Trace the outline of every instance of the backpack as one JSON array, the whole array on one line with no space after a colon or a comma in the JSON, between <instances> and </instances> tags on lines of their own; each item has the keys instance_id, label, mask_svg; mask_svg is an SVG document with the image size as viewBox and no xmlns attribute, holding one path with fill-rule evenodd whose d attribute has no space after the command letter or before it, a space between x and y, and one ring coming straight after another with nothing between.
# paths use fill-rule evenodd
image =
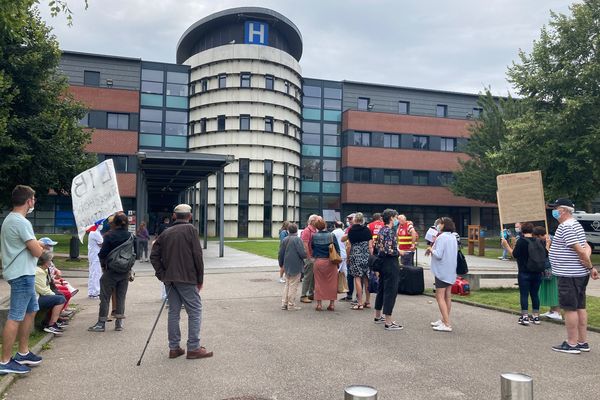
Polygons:
<instances>
[{"instance_id":1,"label":"backpack","mask_svg":"<svg viewBox=\"0 0 600 400\"><path fill-rule=\"evenodd\" d=\"M133 245L134 241L134 237L132 234L129 239L115 248L108 255L106 261L108 270L118 273L128 273L131 269L135 262L136 256Z\"/></svg>"},{"instance_id":2,"label":"backpack","mask_svg":"<svg viewBox=\"0 0 600 400\"><path fill-rule=\"evenodd\" d=\"M456 271L457 275L463 275L468 273L468 267L465 256L464 255L460 249L459 249L457 253L457 266Z\"/></svg>"},{"instance_id":3,"label":"backpack","mask_svg":"<svg viewBox=\"0 0 600 400\"><path fill-rule=\"evenodd\" d=\"M546 260L547 256L546 249L543 244L542 241L535 238L528 240L528 258L526 266L527 272L540 273L544 271L546 267Z\"/></svg>"}]
</instances>

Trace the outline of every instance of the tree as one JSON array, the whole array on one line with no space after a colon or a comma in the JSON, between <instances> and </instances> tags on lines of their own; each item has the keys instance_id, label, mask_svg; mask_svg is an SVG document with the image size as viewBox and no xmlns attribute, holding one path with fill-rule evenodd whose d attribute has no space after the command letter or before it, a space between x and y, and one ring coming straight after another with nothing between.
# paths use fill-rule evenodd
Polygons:
<instances>
[{"instance_id":1,"label":"tree","mask_svg":"<svg viewBox=\"0 0 600 400\"><path fill-rule=\"evenodd\" d=\"M13 1L2 1L0 36L0 155L0 206L10 206L10 193L15 184L29 184L42 196L52 190L60 194L67 194L70 190L71 181L74 176L93 165L93 156L86 154L84 150L92 135L78 126L78 121L86 114L86 109L67 93L68 85L65 78L60 76L56 72L60 58L60 52L57 41L40 17L35 5L36 1L17 0ZM50 2L51 7L58 7L55 2ZM60 12L61 8L51 11Z\"/></svg>"},{"instance_id":2,"label":"tree","mask_svg":"<svg viewBox=\"0 0 600 400\"><path fill-rule=\"evenodd\" d=\"M469 148L478 148L476 155L484 155L463 164L452 190L467 197L488 201L493 189L489 186L483 195L477 191L469 192L469 186L475 186L477 177L492 168L493 173L511 173L538 169L542 171L546 196L550 199L569 196L580 207L584 207L600 193L600 170L597 156L600 152L600 58L600 0L586 0L570 7L571 16L552 13L548 28L543 27L539 40L534 42L531 54L519 53L520 63L515 63L508 69L508 79L521 97L518 101L518 112L508 112L504 106L499 108L498 120L486 121L485 117L475 129ZM488 143L476 134L480 130L494 130L494 124L503 128L497 146L487 147ZM484 116L493 107L489 104L484 109ZM478 174L473 170L480 166L485 170Z\"/></svg>"}]
</instances>

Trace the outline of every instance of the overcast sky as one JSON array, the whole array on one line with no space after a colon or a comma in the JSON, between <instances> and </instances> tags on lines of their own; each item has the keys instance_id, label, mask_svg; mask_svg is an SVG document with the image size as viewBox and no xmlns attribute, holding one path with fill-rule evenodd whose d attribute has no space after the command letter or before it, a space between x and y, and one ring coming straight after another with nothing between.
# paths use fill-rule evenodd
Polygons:
<instances>
[{"instance_id":1,"label":"overcast sky","mask_svg":"<svg viewBox=\"0 0 600 400\"><path fill-rule=\"evenodd\" d=\"M539 37L540 30L550 19L550 10L568 14L571 1L559 0L335 0L150 0L89 0L89 9L84 11L84 0L67 0L74 14L73 26L68 28L64 17L50 18L46 0L40 0L43 18L53 27L62 49L67 50L134 57L150 61L175 62L175 48L180 37L191 24L212 13L233 7L256 6L270 8L284 15L297 25L303 37L304 51L300 62L305 77L339 80L347 80L474 93L490 85L494 94L505 95L512 90L506 79L507 66L517 59L519 49L530 51L533 41Z\"/></svg>"}]
</instances>

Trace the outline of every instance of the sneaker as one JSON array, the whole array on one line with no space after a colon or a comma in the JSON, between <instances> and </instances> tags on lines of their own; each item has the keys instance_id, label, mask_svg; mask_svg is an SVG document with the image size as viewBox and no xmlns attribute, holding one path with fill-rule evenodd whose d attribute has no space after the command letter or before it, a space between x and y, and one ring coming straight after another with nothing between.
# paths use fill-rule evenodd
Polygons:
<instances>
[{"instance_id":1,"label":"sneaker","mask_svg":"<svg viewBox=\"0 0 600 400\"><path fill-rule=\"evenodd\" d=\"M306 296L303 297L302 296L300 301L303 303L312 303L312 300L308 299L310 298Z\"/></svg>"},{"instance_id":2,"label":"sneaker","mask_svg":"<svg viewBox=\"0 0 600 400\"><path fill-rule=\"evenodd\" d=\"M592 350L587 342L584 343L578 343L576 347L582 352L589 352Z\"/></svg>"},{"instance_id":3,"label":"sneaker","mask_svg":"<svg viewBox=\"0 0 600 400\"><path fill-rule=\"evenodd\" d=\"M88 331L95 332L105 332L105 323L98 321L95 325L88 328Z\"/></svg>"},{"instance_id":4,"label":"sneaker","mask_svg":"<svg viewBox=\"0 0 600 400\"><path fill-rule=\"evenodd\" d=\"M539 317L537 316L533 316L531 319L531 320L535 325L539 325L541 322Z\"/></svg>"},{"instance_id":5,"label":"sneaker","mask_svg":"<svg viewBox=\"0 0 600 400\"><path fill-rule=\"evenodd\" d=\"M344 297L338 300L344 302L348 302L352 301L352 298L351 297Z\"/></svg>"},{"instance_id":6,"label":"sneaker","mask_svg":"<svg viewBox=\"0 0 600 400\"><path fill-rule=\"evenodd\" d=\"M567 353L572 354L579 354L581 353L581 349L576 345L577 346L572 346L567 343L567 341L564 341L561 345L557 345L552 347L552 350L559 352Z\"/></svg>"},{"instance_id":7,"label":"sneaker","mask_svg":"<svg viewBox=\"0 0 600 400\"><path fill-rule=\"evenodd\" d=\"M403 326L398 324L399 323L393 322L389 325L385 325L385 328L383 329L391 331L402 330L403 328Z\"/></svg>"},{"instance_id":8,"label":"sneaker","mask_svg":"<svg viewBox=\"0 0 600 400\"><path fill-rule=\"evenodd\" d=\"M60 317L67 318L71 318L69 317L73 316L74 312L72 311L63 311L60 313Z\"/></svg>"},{"instance_id":9,"label":"sneaker","mask_svg":"<svg viewBox=\"0 0 600 400\"><path fill-rule=\"evenodd\" d=\"M376 324L380 324L385 322L385 318L382 314L379 318L375 317L374 318L374 323Z\"/></svg>"},{"instance_id":10,"label":"sneaker","mask_svg":"<svg viewBox=\"0 0 600 400\"><path fill-rule=\"evenodd\" d=\"M12 357L7 363L0 363L0 373L3 374L11 373L20 374L24 374L30 372L31 370L28 366L24 365L22 365L14 360Z\"/></svg>"},{"instance_id":11,"label":"sneaker","mask_svg":"<svg viewBox=\"0 0 600 400\"><path fill-rule=\"evenodd\" d=\"M448 326L443 323L442 323L439 325L433 326L433 330L443 332L452 332L452 327Z\"/></svg>"},{"instance_id":12,"label":"sneaker","mask_svg":"<svg viewBox=\"0 0 600 400\"><path fill-rule=\"evenodd\" d=\"M287 310L288 308L288 306L286 305L282 305L281 308L281 310Z\"/></svg>"},{"instance_id":13,"label":"sneaker","mask_svg":"<svg viewBox=\"0 0 600 400\"><path fill-rule=\"evenodd\" d=\"M522 325L527 326L529 325L529 317L525 315L526 316L521 316L518 321L518 323Z\"/></svg>"},{"instance_id":14,"label":"sneaker","mask_svg":"<svg viewBox=\"0 0 600 400\"><path fill-rule=\"evenodd\" d=\"M562 321L563 319L560 313L556 312L550 312L545 314L548 314L544 316L550 319Z\"/></svg>"},{"instance_id":15,"label":"sneaker","mask_svg":"<svg viewBox=\"0 0 600 400\"><path fill-rule=\"evenodd\" d=\"M13 360L22 365L37 365L41 363L43 358L29 351L27 354L23 355L18 352L17 352L13 358Z\"/></svg>"},{"instance_id":16,"label":"sneaker","mask_svg":"<svg viewBox=\"0 0 600 400\"><path fill-rule=\"evenodd\" d=\"M298 311L302 309L301 307L295 306L288 306L287 309L287 311Z\"/></svg>"},{"instance_id":17,"label":"sneaker","mask_svg":"<svg viewBox=\"0 0 600 400\"><path fill-rule=\"evenodd\" d=\"M68 324L68 322L57 321L56 326L62 330L63 332L65 329L65 328Z\"/></svg>"},{"instance_id":18,"label":"sneaker","mask_svg":"<svg viewBox=\"0 0 600 400\"><path fill-rule=\"evenodd\" d=\"M443 322L440 320L436 320L438 321L432 322L429 324L433 327L441 325L443 325Z\"/></svg>"},{"instance_id":19,"label":"sneaker","mask_svg":"<svg viewBox=\"0 0 600 400\"><path fill-rule=\"evenodd\" d=\"M285 278L281 277L280 279L279 277L279 283L285 283L286 282Z\"/></svg>"},{"instance_id":20,"label":"sneaker","mask_svg":"<svg viewBox=\"0 0 600 400\"><path fill-rule=\"evenodd\" d=\"M55 325L48 326L43 329L45 332L52 333L56 336L60 336L63 334L63 330L54 324Z\"/></svg>"}]
</instances>

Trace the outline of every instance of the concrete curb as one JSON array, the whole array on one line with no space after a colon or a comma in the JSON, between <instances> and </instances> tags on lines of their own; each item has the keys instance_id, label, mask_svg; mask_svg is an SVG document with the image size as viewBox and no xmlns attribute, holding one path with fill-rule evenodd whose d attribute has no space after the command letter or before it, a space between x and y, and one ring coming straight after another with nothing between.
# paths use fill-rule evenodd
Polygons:
<instances>
[{"instance_id":1,"label":"concrete curb","mask_svg":"<svg viewBox=\"0 0 600 400\"><path fill-rule=\"evenodd\" d=\"M9 387L15 380L17 376L16 374L6 374L0 381L0 395L4 394ZM50 333L47 333L34 347L29 350L37 354L41 351L42 347L53 339L54 334Z\"/></svg>"}]
</instances>

